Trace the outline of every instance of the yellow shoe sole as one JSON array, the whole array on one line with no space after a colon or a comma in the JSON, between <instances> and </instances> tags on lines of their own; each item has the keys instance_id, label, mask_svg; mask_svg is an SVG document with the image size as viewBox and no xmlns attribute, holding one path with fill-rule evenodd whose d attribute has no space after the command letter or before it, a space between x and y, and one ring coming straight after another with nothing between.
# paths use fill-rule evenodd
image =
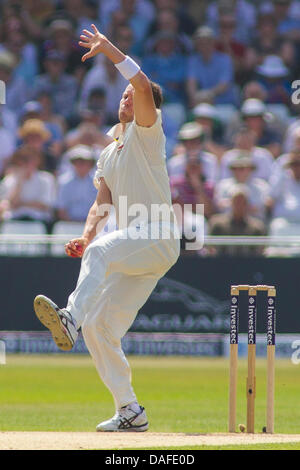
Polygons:
<instances>
[{"instance_id":1,"label":"yellow shoe sole","mask_svg":"<svg viewBox=\"0 0 300 470\"><path fill-rule=\"evenodd\" d=\"M68 336L56 310L54 305L51 300L46 297L42 295L38 295L34 300L34 309L37 317L43 325L49 329L52 335L54 341L60 350L67 351L72 350L73 344Z\"/></svg>"}]
</instances>

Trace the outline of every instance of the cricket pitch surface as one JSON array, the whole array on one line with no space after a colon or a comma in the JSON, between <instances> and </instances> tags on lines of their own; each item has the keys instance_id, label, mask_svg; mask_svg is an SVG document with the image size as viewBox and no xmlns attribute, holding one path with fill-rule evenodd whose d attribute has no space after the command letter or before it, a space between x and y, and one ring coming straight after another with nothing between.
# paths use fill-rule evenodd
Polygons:
<instances>
[{"instance_id":1,"label":"cricket pitch surface","mask_svg":"<svg viewBox=\"0 0 300 470\"><path fill-rule=\"evenodd\" d=\"M169 448L173 448L185 446L206 446L237 445L277 443L291 443L300 442L300 434L244 434L240 433L236 434L215 434L161 433L154 432L138 433L123 432L119 433L85 432L18 432L10 431L8 432L0 432L0 450L77 450L100 449L123 449L148 448L149 450L160 447Z\"/></svg>"}]
</instances>

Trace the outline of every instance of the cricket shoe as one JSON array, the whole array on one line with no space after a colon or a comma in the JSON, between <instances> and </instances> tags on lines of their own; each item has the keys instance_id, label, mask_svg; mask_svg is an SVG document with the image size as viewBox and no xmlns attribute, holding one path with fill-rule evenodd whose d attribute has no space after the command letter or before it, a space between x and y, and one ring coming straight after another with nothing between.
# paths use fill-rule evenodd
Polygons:
<instances>
[{"instance_id":1,"label":"cricket shoe","mask_svg":"<svg viewBox=\"0 0 300 470\"><path fill-rule=\"evenodd\" d=\"M146 413L144 408L136 404L133 406L130 404L119 409L115 415L109 420L103 422L99 424L96 429L97 431L108 432L140 432L147 431L148 427L148 423Z\"/></svg>"},{"instance_id":2,"label":"cricket shoe","mask_svg":"<svg viewBox=\"0 0 300 470\"><path fill-rule=\"evenodd\" d=\"M56 344L61 350L66 351L71 350L78 336L78 333L73 319L72 318L71 314L64 309L59 309L57 305L47 297L39 294L34 300L34 310L41 323L49 329Z\"/></svg>"}]
</instances>

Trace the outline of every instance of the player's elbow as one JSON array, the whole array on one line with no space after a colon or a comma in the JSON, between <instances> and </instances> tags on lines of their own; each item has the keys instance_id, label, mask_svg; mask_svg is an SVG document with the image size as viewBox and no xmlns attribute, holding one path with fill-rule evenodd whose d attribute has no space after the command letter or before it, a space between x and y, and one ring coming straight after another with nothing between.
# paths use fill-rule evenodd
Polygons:
<instances>
[{"instance_id":1,"label":"player's elbow","mask_svg":"<svg viewBox=\"0 0 300 470\"><path fill-rule=\"evenodd\" d=\"M151 85L149 80L147 76L142 71L138 71L140 72L131 80L131 82L134 88L140 92L145 93L150 93L151 91Z\"/></svg>"}]
</instances>

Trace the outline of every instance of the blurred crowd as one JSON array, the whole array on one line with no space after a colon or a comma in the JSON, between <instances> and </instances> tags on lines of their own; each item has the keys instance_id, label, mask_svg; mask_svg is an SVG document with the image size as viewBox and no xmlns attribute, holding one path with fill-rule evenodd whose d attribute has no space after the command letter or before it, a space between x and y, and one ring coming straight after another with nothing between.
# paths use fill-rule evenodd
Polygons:
<instances>
[{"instance_id":1,"label":"blurred crowd","mask_svg":"<svg viewBox=\"0 0 300 470\"><path fill-rule=\"evenodd\" d=\"M5 83L6 102L0 106L0 220L39 220L45 224L50 234L55 221L84 221L96 194L93 178L98 155L108 142L107 132L118 120L119 99L127 83L110 61L99 55L83 64L80 60L84 52L77 43L81 31L93 23L118 47L137 61L149 78L161 85L164 96L162 111L164 131L167 138L166 152L173 202L181 206L189 204L190 212L181 223L192 231L197 204L204 204L203 221L205 233L213 235L239 235L300 234L300 92L300 0L265 0L257 1L235 0L50 0L0 0L0 80ZM239 253L259 253L257 248L241 247ZM232 248L224 247L223 252Z\"/></svg>"}]
</instances>

